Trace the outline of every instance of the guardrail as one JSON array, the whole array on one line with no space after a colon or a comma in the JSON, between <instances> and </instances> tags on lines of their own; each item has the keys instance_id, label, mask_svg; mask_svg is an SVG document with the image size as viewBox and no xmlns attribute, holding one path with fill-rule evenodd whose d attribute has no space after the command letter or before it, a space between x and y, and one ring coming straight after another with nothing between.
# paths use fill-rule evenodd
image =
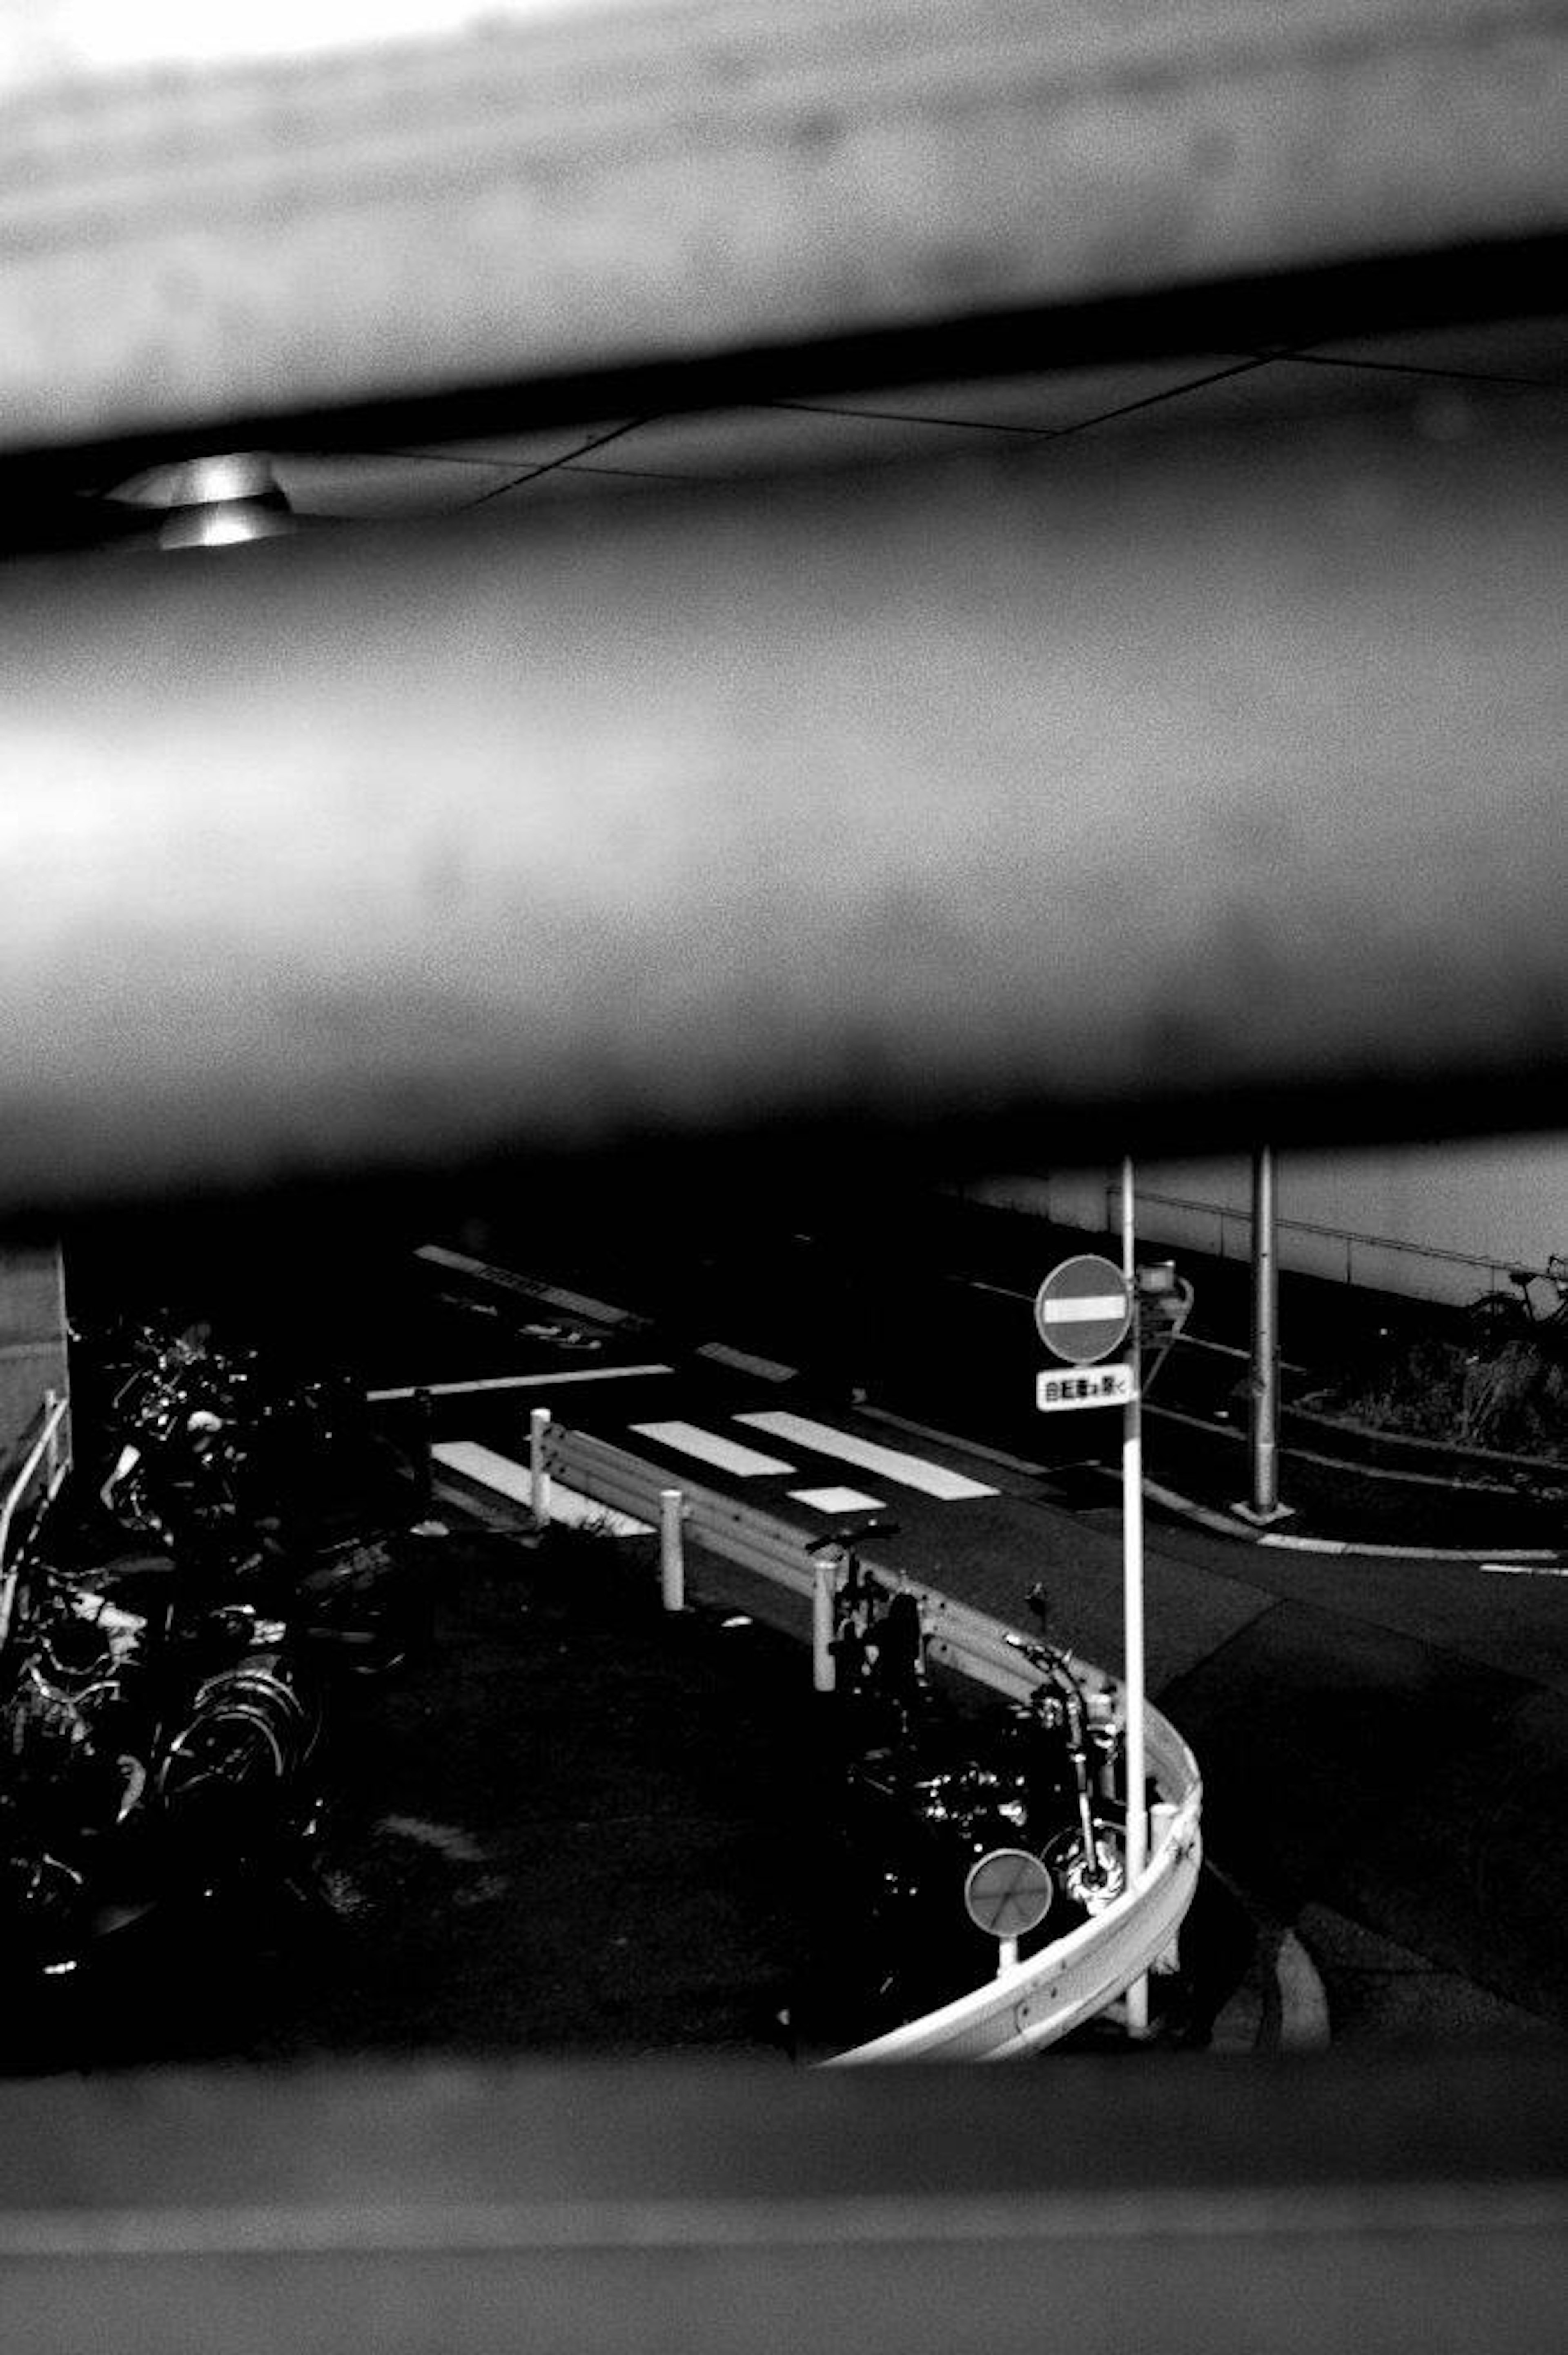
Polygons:
<instances>
[{"instance_id":1,"label":"guardrail","mask_svg":"<svg viewBox=\"0 0 1568 2355\"><path fill-rule=\"evenodd\" d=\"M1149 1861L1143 1876L1101 1913L951 2003L836 2057L833 2066L892 2059L1004 2058L1045 2047L1108 2009L1171 1949L1195 1891L1201 1862L1202 1777L1192 1752L1159 1710L1145 1707L1146 1757L1158 1794ZM827 1574L806 1552L810 1533L711 1489L671 1483L668 1475L609 1444L535 1413L531 1451L536 1478L556 1475L593 1498L662 1529L665 1600L680 1595L681 1579L671 1573L672 1521L710 1550L813 1602L813 1656L819 1684L829 1625ZM1007 1640L1007 1625L911 1578L867 1552L861 1558L878 1578L916 1599L932 1659L1013 1700L1025 1699L1038 1678ZM1125 1704L1121 1681L1088 1663L1075 1663L1090 1692L1108 1693Z\"/></svg>"},{"instance_id":2,"label":"guardrail","mask_svg":"<svg viewBox=\"0 0 1568 2355\"><path fill-rule=\"evenodd\" d=\"M40 1504L53 1499L64 1479L70 1464L69 1400L49 1389L44 1392L38 1433L11 1481L0 1506L0 1647L9 1631L17 1573L14 1551L14 1538L21 1508L37 1490L40 1473L43 1476Z\"/></svg>"},{"instance_id":3,"label":"guardrail","mask_svg":"<svg viewBox=\"0 0 1568 2355\"><path fill-rule=\"evenodd\" d=\"M1509 1289L1511 1270L1528 1273L1532 1280L1551 1281L1550 1273L1544 1266L1525 1268L1522 1261L1415 1243L1397 1238L1363 1233L1317 1221L1278 1215L1275 1223L1280 1234L1302 1235L1335 1246L1335 1256L1343 1255L1342 1281L1348 1284L1372 1282L1364 1264L1369 1254L1387 1254L1402 1260L1426 1263L1436 1268L1469 1271L1477 1292ZM1250 1253L1251 1209L1170 1194L1139 1187L1136 1194L1139 1211L1149 1205L1214 1222L1215 1257L1228 1259L1227 1229L1238 1228L1246 1238L1234 1256L1245 1258ZM1106 1191L1106 1226L1108 1232L1116 1227L1115 1189L1108 1187ZM1361 1252L1363 1264L1358 1279L1356 1253ZM1387 1289L1386 1281L1372 1288Z\"/></svg>"}]
</instances>

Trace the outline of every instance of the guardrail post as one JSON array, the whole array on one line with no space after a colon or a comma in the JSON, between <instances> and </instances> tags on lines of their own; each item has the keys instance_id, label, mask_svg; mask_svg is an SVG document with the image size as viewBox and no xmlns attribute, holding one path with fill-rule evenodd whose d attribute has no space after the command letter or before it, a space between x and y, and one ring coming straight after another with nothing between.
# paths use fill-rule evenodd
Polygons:
<instances>
[{"instance_id":1,"label":"guardrail post","mask_svg":"<svg viewBox=\"0 0 1568 2355\"><path fill-rule=\"evenodd\" d=\"M1150 1807L1150 1828L1149 1850L1150 1858L1158 1855L1180 1810L1172 1802L1157 1799ZM1174 1976L1180 1969L1179 1941L1174 1937L1169 1945L1155 1957L1150 1967L1155 1976Z\"/></svg>"},{"instance_id":2,"label":"guardrail post","mask_svg":"<svg viewBox=\"0 0 1568 2355\"><path fill-rule=\"evenodd\" d=\"M671 1487L660 1490L660 1561L662 1602L666 1612L679 1613L684 1606L683 1527L683 1499L681 1489Z\"/></svg>"},{"instance_id":3,"label":"guardrail post","mask_svg":"<svg viewBox=\"0 0 1568 2355\"><path fill-rule=\"evenodd\" d=\"M530 1411L529 1447L530 1489L533 1519L536 1529L543 1529L548 1525L550 1515L550 1478L546 1458L546 1441L552 1420L550 1409L535 1407Z\"/></svg>"},{"instance_id":4,"label":"guardrail post","mask_svg":"<svg viewBox=\"0 0 1568 2355\"><path fill-rule=\"evenodd\" d=\"M841 1559L836 1549L813 1556L812 1614L812 1647L813 1688L818 1693L828 1694L835 1690L836 1665L832 1644L837 1578Z\"/></svg>"},{"instance_id":5,"label":"guardrail post","mask_svg":"<svg viewBox=\"0 0 1568 2355\"><path fill-rule=\"evenodd\" d=\"M423 1519L430 1514L433 1505L432 1405L428 1389L416 1389L413 1397L415 1426L415 1476L418 1517Z\"/></svg>"}]
</instances>

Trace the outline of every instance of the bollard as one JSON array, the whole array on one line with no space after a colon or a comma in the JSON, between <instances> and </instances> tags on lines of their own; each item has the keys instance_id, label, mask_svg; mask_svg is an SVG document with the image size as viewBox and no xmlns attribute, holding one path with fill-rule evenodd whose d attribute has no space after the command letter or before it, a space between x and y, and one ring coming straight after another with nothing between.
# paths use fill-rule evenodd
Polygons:
<instances>
[{"instance_id":1,"label":"bollard","mask_svg":"<svg viewBox=\"0 0 1568 2355\"><path fill-rule=\"evenodd\" d=\"M1150 1857L1157 1853L1163 1843L1179 1811L1171 1802L1157 1800L1150 1809L1150 1827L1149 1845ZM1181 1969L1179 1936L1155 1958L1150 1967L1153 1975L1168 1977L1176 1975Z\"/></svg>"},{"instance_id":2,"label":"bollard","mask_svg":"<svg viewBox=\"0 0 1568 2355\"><path fill-rule=\"evenodd\" d=\"M677 1614L684 1608L683 1535L683 1493L677 1488L664 1488L660 1491L660 1561L662 1601L665 1611Z\"/></svg>"},{"instance_id":3,"label":"bollard","mask_svg":"<svg viewBox=\"0 0 1568 2355\"><path fill-rule=\"evenodd\" d=\"M836 1550L813 1557L812 1624L813 1689L819 1693L831 1694L835 1689L835 1657L832 1646L837 1576L842 1564L842 1555Z\"/></svg>"},{"instance_id":4,"label":"bollard","mask_svg":"<svg viewBox=\"0 0 1568 2355\"><path fill-rule=\"evenodd\" d=\"M550 1517L550 1478L546 1460L546 1441L552 1420L548 1408L535 1407L530 1412L529 1454L531 1505L535 1527L540 1530L547 1527Z\"/></svg>"},{"instance_id":5,"label":"bollard","mask_svg":"<svg viewBox=\"0 0 1568 2355\"><path fill-rule=\"evenodd\" d=\"M425 1389L416 1389L413 1397L415 1429L415 1471L417 1510L416 1518L421 1520L429 1518L433 1506L432 1405L429 1391Z\"/></svg>"}]
</instances>

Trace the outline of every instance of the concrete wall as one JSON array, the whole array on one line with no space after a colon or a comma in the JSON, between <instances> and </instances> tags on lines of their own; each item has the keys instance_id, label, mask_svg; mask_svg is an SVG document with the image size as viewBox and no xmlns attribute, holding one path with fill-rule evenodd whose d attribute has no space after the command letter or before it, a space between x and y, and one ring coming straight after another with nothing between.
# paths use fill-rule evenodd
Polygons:
<instances>
[{"instance_id":1,"label":"concrete wall","mask_svg":"<svg viewBox=\"0 0 1568 2355\"><path fill-rule=\"evenodd\" d=\"M62 1393L67 1386L65 1314L59 1249L52 1245L0 1248L0 1476L22 1455L28 1434L37 1423L44 1392L50 1388Z\"/></svg>"},{"instance_id":2,"label":"concrete wall","mask_svg":"<svg viewBox=\"0 0 1568 2355\"><path fill-rule=\"evenodd\" d=\"M1505 1283L1508 1265L1541 1267L1551 1252L1568 1252L1568 1135L1318 1155L1282 1154L1277 1166L1282 1265L1425 1298L1462 1301ZM1251 1167L1244 1156L1221 1160L1139 1164L1139 1232L1152 1242L1244 1258L1249 1248ZM1106 1229L1117 1173L1106 1167L1000 1175L965 1188L969 1195L1095 1231ZM1488 1261L1478 1268L1442 1258L1445 1252Z\"/></svg>"}]
</instances>

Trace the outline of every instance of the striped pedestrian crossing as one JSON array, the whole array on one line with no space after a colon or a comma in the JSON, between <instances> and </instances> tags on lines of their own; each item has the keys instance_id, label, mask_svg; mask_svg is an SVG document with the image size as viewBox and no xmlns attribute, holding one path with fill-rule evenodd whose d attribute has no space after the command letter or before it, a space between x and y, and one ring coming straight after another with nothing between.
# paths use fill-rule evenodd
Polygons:
<instances>
[{"instance_id":1,"label":"striped pedestrian crossing","mask_svg":"<svg viewBox=\"0 0 1568 2355\"><path fill-rule=\"evenodd\" d=\"M919 1456L865 1439L826 1423L783 1410L766 1410L740 1413L732 1419L781 1441L832 1458L942 1501L956 1501L1000 1494L995 1488Z\"/></svg>"},{"instance_id":2,"label":"striped pedestrian crossing","mask_svg":"<svg viewBox=\"0 0 1568 2355\"><path fill-rule=\"evenodd\" d=\"M482 1444L466 1439L435 1443L430 1451L434 1463L514 1503L532 1508L535 1503L530 1468ZM550 1520L570 1527L588 1527L619 1536L648 1534L652 1525L582 1494L552 1476L547 1485L547 1508Z\"/></svg>"},{"instance_id":3,"label":"striped pedestrian crossing","mask_svg":"<svg viewBox=\"0 0 1568 2355\"><path fill-rule=\"evenodd\" d=\"M789 1474L797 1468L791 1464L682 1419L636 1423L629 1427L635 1435L652 1440L673 1452L689 1455L721 1470L744 1477Z\"/></svg>"},{"instance_id":4,"label":"striped pedestrian crossing","mask_svg":"<svg viewBox=\"0 0 1568 2355\"><path fill-rule=\"evenodd\" d=\"M806 1504L813 1509L836 1516L853 1512L881 1509L885 1500L873 1497L846 1486L831 1486L822 1487L792 1489L789 1493L792 1500Z\"/></svg>"}]
</instances>

